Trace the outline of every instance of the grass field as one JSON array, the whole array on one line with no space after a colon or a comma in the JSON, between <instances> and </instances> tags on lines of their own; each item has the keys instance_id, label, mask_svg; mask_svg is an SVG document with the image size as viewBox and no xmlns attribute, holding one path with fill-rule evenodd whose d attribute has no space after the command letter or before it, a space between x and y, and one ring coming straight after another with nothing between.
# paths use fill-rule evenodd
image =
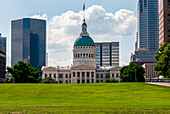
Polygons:
<instances>
[{"instance_id":1,"label":"grass field","mask_svg":"<svg viewBox=\"0 0 170 114\"><path fill-rule=\"evenodd\" d=\"M0 84L0 112L3 113L15 112L28 113L87 113L159 113L170 114L170 88L161 86L154 85L150 85L145 83L124 83L106 84L103 83L99 84Z\"/></svg>"}]
</instances>

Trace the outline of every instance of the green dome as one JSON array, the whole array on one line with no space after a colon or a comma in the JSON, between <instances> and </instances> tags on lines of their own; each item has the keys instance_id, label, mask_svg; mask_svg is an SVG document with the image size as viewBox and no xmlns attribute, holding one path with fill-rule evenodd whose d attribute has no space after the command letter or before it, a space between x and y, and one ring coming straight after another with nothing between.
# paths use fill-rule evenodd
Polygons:
<instances>
[{"instance_id":1,"label":"green dome","mask_svg":"<svg viewBox=\"0 0 170 114\"><path fill-rule=\"evenodd\" d=\"M88 36L79 36L76 40L74 44L74 46L95 46L95 44L92 38Z\"/></svg>"}]
</instances>

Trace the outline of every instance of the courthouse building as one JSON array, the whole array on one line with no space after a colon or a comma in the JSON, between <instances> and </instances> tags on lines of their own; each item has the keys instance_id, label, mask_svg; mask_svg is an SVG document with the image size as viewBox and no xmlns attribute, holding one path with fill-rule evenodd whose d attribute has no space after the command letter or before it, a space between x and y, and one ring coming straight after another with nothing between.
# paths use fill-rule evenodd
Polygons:
<instances>
[{"instance_id":1,"label":"courthouse building","mask_svg":"<svg viewBox=\"0 0 170 114\"><path fill-rule=\"evenodd\" d=\"M95 44L93 40L89 35L87 31L87 25L85 22L85 18L84 21L82 25L82 31L80 35L75 41L74 45L73 46L73 65L70 67L63 67L59 66L55 67L42 67L43 75L42 74L42 79L48 77L54 78L54 79L60 83L98 83L102 82L107 78L114 78L118 80L120 80L120 71L121 67L99 67L97 70L96 63L96 49Z\"/></svg>"}]
</instances>

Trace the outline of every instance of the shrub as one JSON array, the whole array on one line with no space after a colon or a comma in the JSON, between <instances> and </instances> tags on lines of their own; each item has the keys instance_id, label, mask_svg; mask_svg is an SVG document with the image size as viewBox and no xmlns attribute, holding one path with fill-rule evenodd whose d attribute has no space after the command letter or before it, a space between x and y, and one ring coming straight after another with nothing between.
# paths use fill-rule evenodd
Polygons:
<instances>
[{"instance_id":1,"label":"shrub","mask_svg":"<svg viewBox=\"0 0 170 114\"><path fill-rule=\"evenodd\" d=\"M42 83L56 83L58 82L54 79L49 77L42 79Z\"/></svg>"},{"instance_id":2,"label":"shrub","mask_svg":"<svg viewBox=\"0 0 170 114\"><path fill-rule=\"evenodd\" d=\"M112 79L107 78L108 79L105 79L104 83L117 83L119 81L115 79L114 78Z\"/></svg>"}]
</instances>

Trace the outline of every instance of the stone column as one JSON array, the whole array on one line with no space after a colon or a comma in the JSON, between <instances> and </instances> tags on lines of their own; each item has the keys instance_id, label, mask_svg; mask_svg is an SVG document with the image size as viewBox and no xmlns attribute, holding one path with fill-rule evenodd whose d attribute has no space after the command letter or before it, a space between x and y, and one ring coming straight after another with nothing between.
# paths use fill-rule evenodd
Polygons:
<instances>
[{"instance_id":1,"label":"stone column","mask_svg":"<svg viewBox=\"0 0 170 114\"><path fill-rule=\"evenodd\" d=\"M112 79L112 72L110 70L110 79Z\"/></svg>"},{"instance_id":2,"label":"stone column","mask_svg":"<svg viewBox=\"0 0 170 114\"><path fill-rule=\"evenodd\" d=\"M76 82L77 84L77 72L75 72L75 76Z\"/></svg>"},{"instance_id":3,"label":"stone column","mask_svg":"<svg viewBox=\"0 0 170 114\"><path fill-rule=\"evenodd\" d=\"M73 83L73 72L71 72L71 83Z\"/></svg>"},{"instance_id":4,"label":"stone column","mask_svg":"<svg viewBox=\"0 0 170 114\"><path fill-rule=\"evenodd\" d=\"M80 72L80 83L82 83L82 72Z\"/></svg>"},{"instance_id":5,"label":"stone column","mask_svg":"<svg viewBox=\"0 0 170 114\"><path fill-rule=\"evenodd\" d=\"M92 83L92 79L91 72L89 72L90 76L90 83Z\"/></svg>"},{"instance_id":6,"label":"stone column","mask_svg":"<svg viewBox=\"0 0 170 114\"><path fill-rule=\"evenodd\" d=\"M85 70L85 83L87 83L87 72Z\"/></svg>"},{"instance_id":7,"label":"stone column","mask_svg":"<svg viewBox=\"0 0 170 114\"><path fill-rule=\"evenodd\" d=\"M94 70L94 83L96 83L96 72Z\"/></svg>"}]
</instances>

